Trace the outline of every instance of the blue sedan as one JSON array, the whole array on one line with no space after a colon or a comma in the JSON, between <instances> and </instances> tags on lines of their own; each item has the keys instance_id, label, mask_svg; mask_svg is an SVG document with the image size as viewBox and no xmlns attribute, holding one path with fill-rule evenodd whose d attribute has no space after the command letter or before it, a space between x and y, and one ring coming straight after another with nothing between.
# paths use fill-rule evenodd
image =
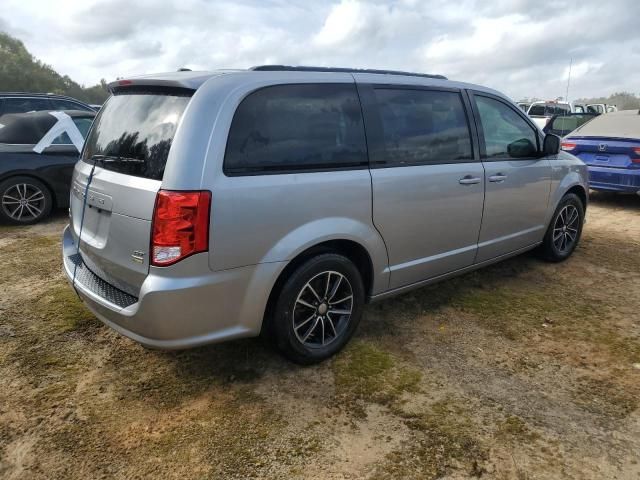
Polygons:
<instances>
[{"instance_id":1,"label":"blue sedan","mask_svg":"<svg viewBox=\"0 0 640 480\"><path fill-rule=\"evenodd\" d=\"M562 149L578 157L588 165L590 189L627 193L640 193L640 110L626 110L604 114L594 119L578 128L565 137L561 145Z\"/></svg>"}]
</instances>

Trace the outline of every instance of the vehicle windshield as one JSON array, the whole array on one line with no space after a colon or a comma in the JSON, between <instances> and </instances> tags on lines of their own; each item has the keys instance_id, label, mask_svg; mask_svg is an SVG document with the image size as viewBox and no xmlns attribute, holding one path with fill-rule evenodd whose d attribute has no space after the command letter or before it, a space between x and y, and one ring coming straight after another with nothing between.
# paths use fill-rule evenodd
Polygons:
<instances>
[{"instance_id":1,"label":"vehicle windshield","mask_svg":"<svg viewBox=\"0 0 640 480\"><path fill-rule=\"evenodd\" d=\"M604 137L623 138L640 139L640 115L637 110L628 110L615 112L605 115L601 115L586 123L573 132L572 135L581 136Z\"/></svg>"},{"instance_id":2,"label":"vehicle windshield","mask_svg":"<svg viewBox=\"0 0 640 480\"><path fill-rule=\"evenodd\" d=\"M190 99L190 94L167 92L147 92L117 93L107 101L98 114L83 151L82 158L87 163L95 162L99 166L108 170L135 176L158 180L162 179L172 141L184 111Z\"/></svg>"}]
</instances>

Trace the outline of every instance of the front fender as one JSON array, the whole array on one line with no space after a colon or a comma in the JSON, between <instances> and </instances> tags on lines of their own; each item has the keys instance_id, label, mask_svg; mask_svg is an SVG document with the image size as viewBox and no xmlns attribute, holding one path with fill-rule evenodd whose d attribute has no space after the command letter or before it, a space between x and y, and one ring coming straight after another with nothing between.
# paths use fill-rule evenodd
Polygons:
<instances>
[{"instance_id":1,"label":"front fender","mask_svg":"<svg viewBox=\"0 0 640 480\"><path fill-rule=\"evenodd\" d=\"M551 162L552 168L552 187L550 195L549 206L547 214L546 224L548 225L560 201L569 190L577 186L583 190L588 200L588 173L586 165L571 155L566 154L568 158L559 155L557 160Z\"/></svg>"}]
</instances>

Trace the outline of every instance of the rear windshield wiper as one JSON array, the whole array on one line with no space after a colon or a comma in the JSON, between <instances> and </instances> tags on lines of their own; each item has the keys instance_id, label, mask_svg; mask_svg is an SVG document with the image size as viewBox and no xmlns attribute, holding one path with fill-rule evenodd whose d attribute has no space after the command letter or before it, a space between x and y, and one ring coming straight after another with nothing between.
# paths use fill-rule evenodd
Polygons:
<instances>
[{"instance_id":1,"label":"rear windshield wiper","mask_svg":"<svg viewBox=\"0 0 640 480\"><path fill-rule=\"evenodd\" d=\"M90 161L100 162L102 165L109 164L120 163L129 164L140 164L145 163L145 159L139 159L128 157L117 156L107 155L97 155L99 154L91 156Z\"/></svg>"}]
</instances>

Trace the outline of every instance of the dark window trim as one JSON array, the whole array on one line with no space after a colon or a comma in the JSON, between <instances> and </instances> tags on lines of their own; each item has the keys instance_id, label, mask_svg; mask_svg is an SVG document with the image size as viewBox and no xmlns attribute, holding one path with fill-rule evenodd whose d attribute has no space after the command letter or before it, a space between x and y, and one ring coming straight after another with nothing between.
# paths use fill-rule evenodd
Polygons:
<instances>
[{"instance_id":1,"label":"dark window trim","mask_svg":"<svg viewBox=\"0 0 640 480\"><path fill-rule=\"evenodd\" d=\"M357 85L354 81L337 81L335 82L287 82L270 84L248 91L239 99L234 108L233 114L227 130L225 149L224 148L222 171L224 176L229 177L258 176L310 173L362 170L369 169L369 155L367 138L367 134L361 102ZM310 165L306 167L302 166L297 168L283 168L279 165L272 168L263 167L229 168L226 164L226 157L231 129L232 124L238 109L243 102L250 96L260 91L274 87L289 86L301 86L303 85L352 85L359 103L363 124L363 130L365 141L366 161L360 162L356 164L337 164L327 167L316 166Z\"/></svg>"},{"instance_id":2,"label":"dark window trim","mask_svg":"<svg viewBox=\"0 0 640 480\"><path fill-rule=\"evenodd\" d=\"M311 173L345 171L364 170L368 169L368 165L363 163L364 164L352 165L344 165L342 166L338 165L330 167L323 167L309 166L309 168L289 168L283 169L279 166L277 166L272 169L261 167L237 169L223 169L223 172L226 177L235 177L258 176L277 175Z\"/></svg>"},{"instance_id":3,"label":"dark window trim","mask_svg":"<svg viewBox=\"0 0 640 480\"><path fill-rule=\"evenodd\" d=\"M418 166L431 166L476 163L480 163L478 136L470 109L471 105L466 97L463 89L450 87L400 84L376 83L358 83L358 88L361 93L362 103L367 139L372 138L368 144L370 164L370 169L389 168L398 168ZM413 162L400 164L389 163L385 160L376 160L386 158L386 150L384 146L383 128L377 100L375 96L375 89L417 90L424 91L439 91L453 93L457 93L460 97L464 112L471 143L472 158L467 160L443 161L436 162L428 161Z\"/></svg>"},{"instance_id":4,"label":"dark window trim","mask_svg":"<svg viewBox=\"0 0 640 480\"><path fill-rule=\"evenodd\" d=\"M537 149L540 153L543 140L541 132L535 124L520 108L516 108L503 98L493 94L469 89L467 90L470 100L470 104L478 131L478 135L480 150L480 158L483 163L489 163L505 161L522 161L539 160L541 155L529 157L517 158L506 156L487 158L486 153L486 146L484 136L484 132L479 112L476 105L475 98L476 96L488 98L499 102L511 109L530 126L534 132L537 140Z\"/></svg>"},{"instance_id":5,"label":"dark window trim","mask_svg":"<svg viewBox=\"0 0 640 480\"><path fill-rule=\"evenodd\" d=\"M128 86L116 87L112 90L114 96L121 95L156 95L179 96L191 97L195 94L195 90L189 88L158 85L130 85Z\"/></svg>"}]
</instances>

